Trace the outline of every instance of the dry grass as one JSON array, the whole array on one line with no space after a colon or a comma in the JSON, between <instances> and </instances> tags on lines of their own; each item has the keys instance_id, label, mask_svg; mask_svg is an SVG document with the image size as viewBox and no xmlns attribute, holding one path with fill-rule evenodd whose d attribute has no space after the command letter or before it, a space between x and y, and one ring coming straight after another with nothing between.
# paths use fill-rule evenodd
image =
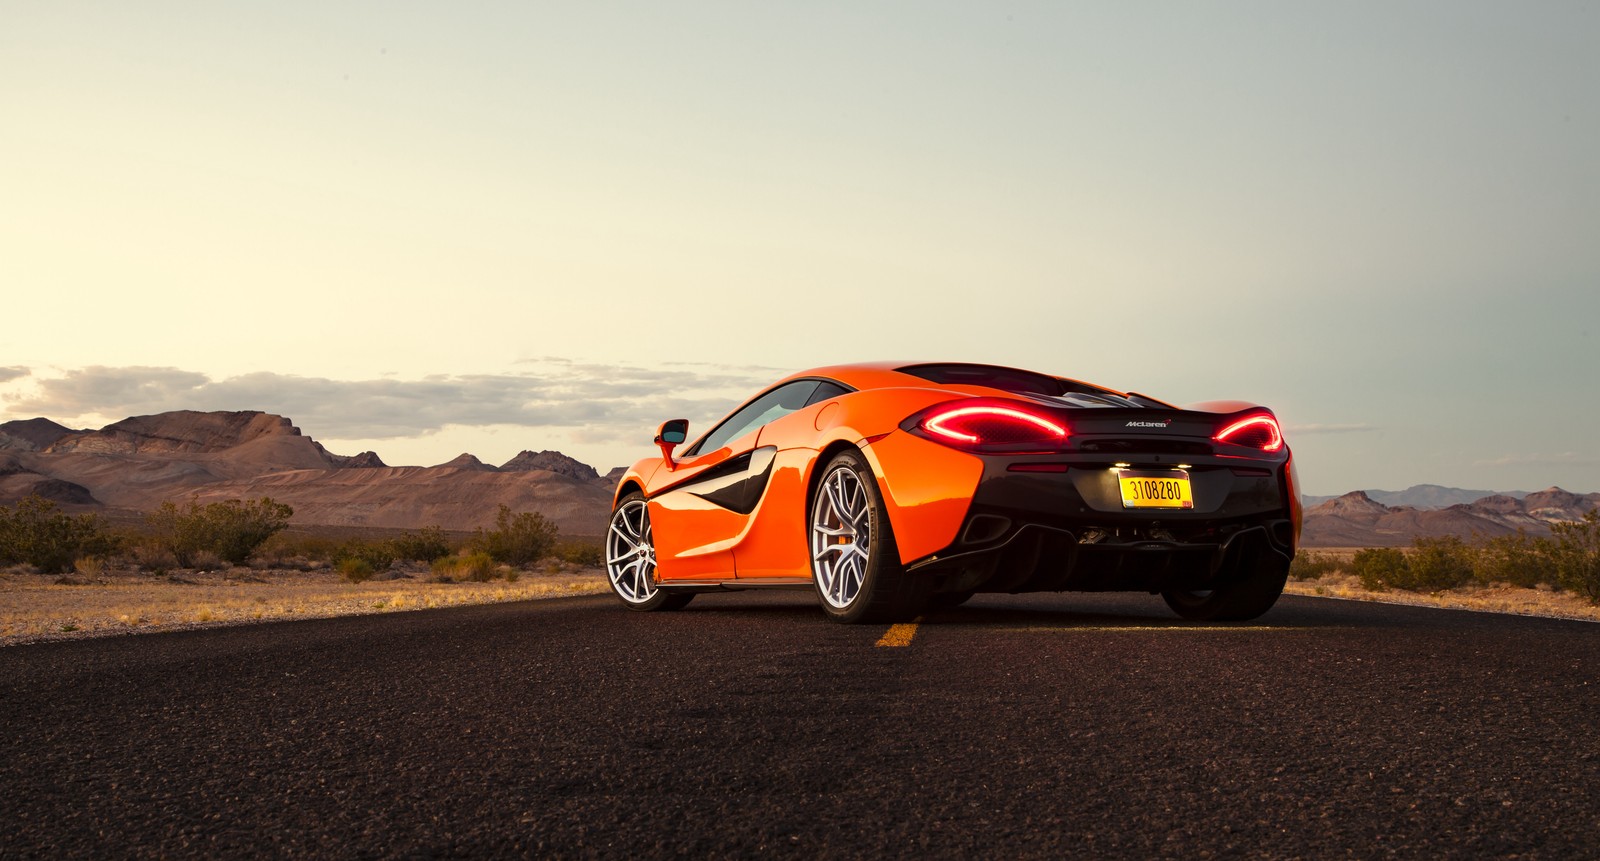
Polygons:
<instances>
[{"instance_id":1,"label":"dry grass","mask_svg":"<svg viewBox=\"0 0 1600 861\"><path fill-rule=\"evenodd\" d=\"M1595 621L1600 621L1600 607L1573 593L1543 588L1523 588L1504 584L1474 585L1438 593L1421 593L1398 590L1375 592L1364 589L1356 576L1342 572L1334 572L1312 580L1290 581L1285 590L1286 594L1331 597L1432 607Z\"/></svg>"},{"instance_id":2,"label":"dry grass","mask_svg":"<svg viewBox=\"0 0 1600 861\"><path fill-rule=\"evenodd\" d=\"M16 570L0 574L0 645L147 631L160 631L247 623L259 621L354 615L598 593L608 588L603 571L565 566L551 573L523 573L518 579L467 583L435 583L424 573L411 573L411 579L350 583L331 570L311 572L238 568L216 572L179 571L170 577L104 569L95 577L76 576L85 585L58 585L56 576Z\"/></svg>"}]
</instances>

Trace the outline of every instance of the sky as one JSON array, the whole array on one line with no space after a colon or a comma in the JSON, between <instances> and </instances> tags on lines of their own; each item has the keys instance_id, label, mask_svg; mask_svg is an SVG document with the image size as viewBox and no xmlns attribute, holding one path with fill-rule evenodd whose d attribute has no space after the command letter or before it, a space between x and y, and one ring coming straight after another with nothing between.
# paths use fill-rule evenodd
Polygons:
<instances>
[{"instance_id":1,"label":"sky","mask_svg":"<svg viewBox=\"0 0 1600 861\"><path fill-rule=\"evenodd\" d=\"M339 454L374 449L390 464L439 464L466 450L496 464L524 449L559 449L604 470L651 454L655 425L682 416L701 430L762 385L794 370L849 361L904 358L989 362L1053 372L1180 403L1242 398L1278 411L1309 494L1432 483L1472 488L1600 490L1600 383L1600 5L1587 2L1123 3L100 3L0 1L0 420L44 416L77 428L170 409L258 409L282 414Z\"/></svg>"}]
</instances>

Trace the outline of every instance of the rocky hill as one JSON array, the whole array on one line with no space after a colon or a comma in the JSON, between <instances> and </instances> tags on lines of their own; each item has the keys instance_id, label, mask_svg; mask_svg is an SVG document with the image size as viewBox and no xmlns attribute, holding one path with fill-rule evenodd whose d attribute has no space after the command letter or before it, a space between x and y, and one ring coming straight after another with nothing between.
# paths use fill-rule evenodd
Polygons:
<instances>
[{"instance_id":1,"label":"rocky hill","mask_svg":"<svg viewBox=\"0 0 1600 861\"><path fill-rule=\"evenodd\" d=\"M331 453L284 417L261 412L176 412L128 418L94 431L74 431L44 419L0 424L0 504L36 493L69 506L150 511L166 501L201 501L268 496L294 507L296 524L414 528L433 525L464 531L492 523L498 505L543 513L568 534L602 534L610 502L610 490L594 469L557 451L523 452L499 469L466 454L437 467L389 467L373 451L347 457Z\"/></svg>"},{"instance_id":2,"label":"rocky hill","mask_svg":"<svg viewBox=\"0 0 1600 861\"><path fill-rule=\"evenodd\" d=\"M0 422L0 450L12 450L35 451L49 446L64 436L80 432L65 427L45 418Z\"/></svg>"},{"instance_id":3,"label":"rocky hill","mask_svg":"<svg viewBox=\"0 0 1600 861\"><path fill-rule=\"evenodd\" d=\"M1306 509L1303 542L1309 547L1405 546L1417 537L1459 536L1464 538L1506 535L1522 531L1535 535L1548 535L1552 523L1582 519L1585 513L1600 507L1600 493L1579 495L1554 487L1518 498L1506 495L1489 495L1471 502L1437 509L1385 505L1359 490Z\"/></svg>"},{"instance_id":4,"label":"rocky hill","mask_svg":"<svg viewBox=\"0 0 1600 861\"><path fill-rule=\"evenodd\" d=\"M566 476L583 481L594 482L600 479L598 472L593 468L557 451L541 451L536 453L524 450L500 467L501 472L517 472L543 470Z\"/></svg>"},{"instance_id":5,"label":"rocky hill","mask_svg":"<svg viewBox=\"0 0 1600 861\"><path fill-rule=\"evenodd\" d=\"M463 453L453 459L434 468L439 469L460 469L492 472L499 471L496 467L486 464L470 453Z\"/></svg>"}]
</instances>

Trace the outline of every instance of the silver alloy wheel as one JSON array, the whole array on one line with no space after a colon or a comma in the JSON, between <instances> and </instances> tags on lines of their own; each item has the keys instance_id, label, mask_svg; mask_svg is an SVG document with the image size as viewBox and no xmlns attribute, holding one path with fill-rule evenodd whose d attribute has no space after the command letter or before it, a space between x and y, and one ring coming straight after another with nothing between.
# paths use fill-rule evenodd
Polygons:
<instances>
[{"instance_id":1,"label":"silver alloy wheel","mask_svg":"<svg viewBox=\"0 0 1600 861\"><path fill-rule=\"evenodd\" d=\"M656 563L647 504L641 499L634 499L621 505L613 514L606 541L606 565L612 586L622 599L632 604L644 603L655 597L657 590L654 576Z\"/></svg>"},{"instance_id":2,"label":"silver alloy wheel","mask_svg":"<svg viewBox=\"0 0 1600 861\"><path fill-rule=\"evenodd\" d=\"M855 470L842 465L830 471L821 483L813 507L810 537L813 566L820 595L832 607L843 610L849 608L862 589L872 542L870 498Z\"/></svg>"}]
</instances>

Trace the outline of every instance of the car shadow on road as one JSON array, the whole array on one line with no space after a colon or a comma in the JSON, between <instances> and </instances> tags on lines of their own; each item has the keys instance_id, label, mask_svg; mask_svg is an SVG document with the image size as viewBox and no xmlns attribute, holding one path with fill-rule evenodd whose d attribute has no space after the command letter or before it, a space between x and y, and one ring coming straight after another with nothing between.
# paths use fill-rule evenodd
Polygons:
<instances>
[{"instance_id":1,"label":"car shadow on road","mask_svg":"<svg viewBox=\"0 0 1600 861\"><path fill-rule=\"evenodd\" d=\"M1179 618L1171 613L1158 601L1152 605L1141 605L1125 599L1114 608L1050 606L1044 607L987 606L980 602L954 608L928 611L921 619L921 624L932 627L1034 628L1103 630L1114 629L1143 630L1169 629L1180 630L1247 630L1346 627L1352 626L1352 620L1329 618L1320 614L1270 612L1258 619L1240 622L1198 622Z\"/></svg>"},{"instance_id":2,"label":"car shadow on road","mask_svg":"<svg viewBox=\"0 0 1600 861\"><path fill-rule=\"evenodd\" d=\"M1039 593L1023 595L981 595L957 608L927 610L917 620L923 626L947 628L1032 628L1100 630L1120 629L1229 630L1362 628L1382 627L1376 619L1346 607L1324 603L1275 608L1261 618L1243 622L1197 622L1178 618L1158 597L1129 593ZM790 620L832 625L818 609L815 596L802 593L770 593L758 596L745 592L698 596L695 602L673 615L696 616L715 614L731 619Z\"/></svg>"}]
</instances>

